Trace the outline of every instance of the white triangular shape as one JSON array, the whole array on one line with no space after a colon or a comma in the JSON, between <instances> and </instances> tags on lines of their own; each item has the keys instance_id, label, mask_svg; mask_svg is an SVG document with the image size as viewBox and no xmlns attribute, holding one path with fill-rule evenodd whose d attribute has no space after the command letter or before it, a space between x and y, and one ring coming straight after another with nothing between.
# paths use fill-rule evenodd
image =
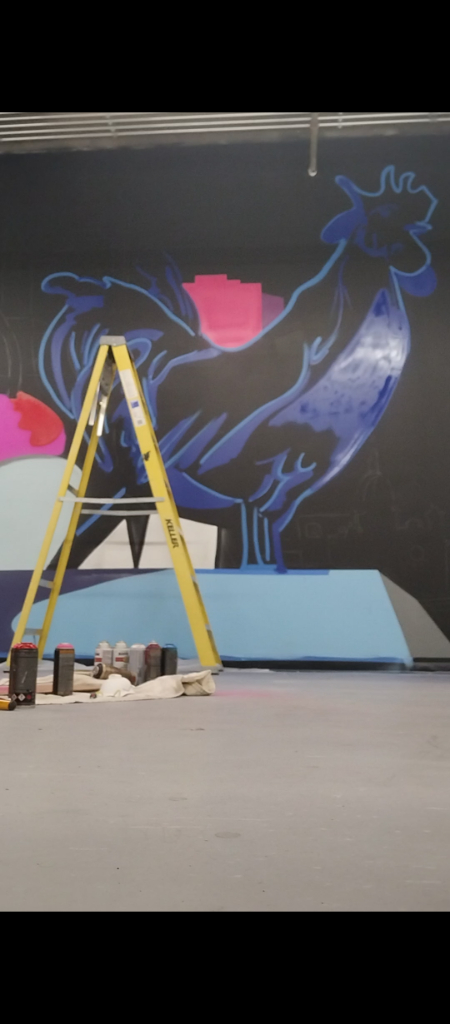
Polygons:
<instances>
[{"instance_id":1,"label":"white triangular shape","mask_svg":"<svg viewBox=\"0 0 450 1024\"><path fill-rule=\"evenodd\" d=\"M84 569L97 570L106 569L133 569L133 563L126 522L122 521L110 535L87 558L79 568ZM181 519L181 524L188 549L195 569L214 569L218 542L218 527ZM172 568L172 561L159 516L155 514L149 516L146 538L139 569L159 569Z\"/></svg>"},{"instance_id":2,"label":"white triangular shape","mask_svg":"<svg viewBox=\"0 0 450 1024\"><path fill-rule=\"evenodd\" d=\"M181 525L190 556L195 569L214 569L218 542L218 531L217 527L202 523L197 523L189 520L181 519ZM140 569L159 568L172 568L173 564L159 515L150 515L146 536L146 540L140 563Z\"/></svg>"},{"instance_id":3,"label":"white triangular shape","mask_svg":"<svg viewBox=\"0 0 450 1024\"><path fill-rule=\"evenodd\" d=\"M115 569L133 569L133 560L128 535L127 526L125 521L121 521L114 531L90 554L80 567L82 569L98 570Z\"/></svg>"}]
</instances>

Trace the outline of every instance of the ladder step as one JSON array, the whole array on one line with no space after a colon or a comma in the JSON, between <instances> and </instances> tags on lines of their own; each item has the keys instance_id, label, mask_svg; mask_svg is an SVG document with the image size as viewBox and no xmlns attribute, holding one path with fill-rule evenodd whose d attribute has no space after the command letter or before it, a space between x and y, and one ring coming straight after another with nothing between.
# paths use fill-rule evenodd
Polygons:
<instances>
[{"instance_id":1,"label":"ladder step","mask_svg":"<svg viewBox=\"0 0 450 1024\"><path fill-rule=\"evenodd\" d=\"M37 637L42 635L42 629L33 629L29 628L24 630L24 635L29 636L35 636Z\"/></svg>"},{"instance_id":2,"label":"ladder step","mask_svg":"<svg viewBox=\"0 0 450 1024\"><path fill-rule=\"evenodd\" d=\"M122 512L118 511L105 511L93 509L88 510L82 510L81 514L84 515L107 516L112 517L116 517L121 519L133 517L142 517L146 515L150 515L156 513L156 509L142 509L142 511L131 511L123 510Z\"/></svg>"},{"instance_id":3,"label":"ladder step","mask_svg":"<svg viewBox=\"0 0 450 1024\"><path fill-rule=\"evenodd\" d=\"M59 502L75 504L89 504L118 505L158 503L164 503L166 499L149 495L148 497L136 498L124 498L120 499L114 498L89 498L76 496L71 498L67 496L58 498Z\"/></svg>"},{"instance_id":4,"label":"ladder step","mask_svg":"<svg viewBox=\"0 0 450 1024\"><path fill-rule=\"evenodd\" d=\"M46 579L41 579L39 583L39 587L42 587L51 590L53 589L53 581L45 580Z\"/></svg>"}]
</instances>

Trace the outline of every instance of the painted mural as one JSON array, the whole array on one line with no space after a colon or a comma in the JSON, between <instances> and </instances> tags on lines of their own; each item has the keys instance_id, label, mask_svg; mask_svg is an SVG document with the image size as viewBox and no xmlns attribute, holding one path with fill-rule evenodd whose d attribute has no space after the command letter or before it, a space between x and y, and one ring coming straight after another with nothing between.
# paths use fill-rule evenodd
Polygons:
<instances>
[{"instance_id":1,"label":"painted mural","mask_svg":"<svg viewBox=\"0 0 450 1024\"><path fill-rule=\"evenodd\" d=\"M186 282L172 259L167 255L163 275L153 276L140 266L125 280L107 276L96 279L58 271L42 281L43 293L60 299L61 308L44 335L39 356L39 372L47 390L52 419L50 445L60 446L63 434L78 417L101 336L125 335L140 373L177 504L184 516L225 527L238 510L242 539L242 567L272 565L284 572L283 533L300 504L343 471L377 426L393 397L410 351L411 337L404 296L428 297L437 285L425 239L437 201L413 173L397 174L393 166L382 171L379 189L370 193L342 175L335 180L343 195L343 211L322 229L321 240L328 251L321 272L298 285L286 306L282 297L264 294L260 283L229 280L227 275L198 275ZM97 458L96 493L123 497L146 485L146 478L119 388L111 398L106 432ZM111 527L93 517L81 526L71 565L80 564ZM355 311L353 296L363 270L368 302L363 316ZM16 403L9 412L16 433L33 444ZM14 431L11 426L8 452L14 453Z\"/></svg>"},{"instance_id":2,"label":"painted mural","mask_svg":"<svg viewBox=\"0 0 450 1024\"><path fill-rule=\"evenodd\" d=\"M283 534L299 506L341 474L374 431L392 401L413 344L404 296L429 297L437 282L424 236L430 231L437 200L412 172L399 174L391 165L382 171L378 189L370 193L347 177L337 176L334 187L342 191L342 211L321 230L322 266L310 279L300 281L290 297L266 293L261 282L235 280L226 273L184 275L168 254L156 274L142 264L119 276L84 276L69 269L48 274L40 285L44 302L57 311L43 335L36 361L41 390L39 397L13 385L21 339L12 336L10 324L1 323L1 335L9 394L0 393L0 454L2 491L12 496L1 507L2 569L29 569L29 493L34 494L35 531L43 532L102 335L125 335L140 374L177 504L183 518L238 533L240 567L272 567L284 573ZM146 494L148 484L120 388L115 385L91 486L98 496L120 497ZM94 516L82 520L72 554L71 569L83 565L115 529L117 521ZM135 567L139 567L148 521L145 516L129 520L127 526ZM9 540L16 526L21 536L20 550L12 550ZM55 560L65 525L63 517L51 557Z\"/></svg>"}]
</instances>

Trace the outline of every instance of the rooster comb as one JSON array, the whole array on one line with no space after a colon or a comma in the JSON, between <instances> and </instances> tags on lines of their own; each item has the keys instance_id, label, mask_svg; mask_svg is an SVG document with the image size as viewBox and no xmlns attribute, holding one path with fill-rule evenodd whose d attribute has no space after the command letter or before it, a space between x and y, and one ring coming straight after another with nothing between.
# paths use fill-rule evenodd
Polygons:
<instances>
[{"instance_id":1,"label":"rooster comb","mask_svg":"<svg viewBox=\"0 0 450 1024\"><path fill-rule=\"evenodd\" d=\"M432 229L430 221L438 201L426 186L415 184L416 177L413 172L402 173L397 179L394 166L387 166L380 175L380 189L372 193L359 188L346 176L337 176L336 181L352 201L352 208L338 215L325 228L321 236L324 242L344 246L351 238L368 256L383 256L388 260L396 287L416 296L430 295L436 287L436 277L431 264L431 254L420 237ZM398 229L399 237L396 244L374 246L367 243L367 237L374 237L369 228L371 216L378 214L378 224L376 234L378 239L380 220ZM404 273L396 266L398 254L405 249L405 233L410 235L410 242L419 253L420 267L413 273Z\"/></svg>"}]
</instances>

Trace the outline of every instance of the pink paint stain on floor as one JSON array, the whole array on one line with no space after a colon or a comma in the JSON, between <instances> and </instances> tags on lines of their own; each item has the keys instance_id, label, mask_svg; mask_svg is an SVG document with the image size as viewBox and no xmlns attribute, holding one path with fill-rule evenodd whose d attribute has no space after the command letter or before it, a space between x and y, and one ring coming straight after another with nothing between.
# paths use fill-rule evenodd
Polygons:
<instances>
[{"instance_id":1,"label":"pink paint stain on floor","mask_svg":"<svg viewBox=\"0 0 450 1024\"><path fill-rule=\"evenodd\" d=\"M203 335L222 348L237 348L249 342L284 311L284 301L281 297L263 294L262 284L244 283L238 280L231 280L225 275L197 275L194 283L184 283L184 287L195 303L199 313Z\"/></svg>"},{"instance_id":2,"label":"pink paint stain on floor","mask_svg":"<svg viewBox=\"0 0 450 1024\"><path fill-rule=\"evenodd\" d=\"M0 462L32 455L60 455L64 452L66 437L63 424L58 415L42 402L20 391L14 400L5 395L0 395Z\"/></svg>"},{"instance_id":3,"label":"pink paint stain on floor","mask_svg":"<svg viewBox=\"0 0 450 1024\"><path fill-rule=\"evenodd\" d=\"M214 697L224 699L259 700L292 700L292 691L288 688L283 689L276 685L268 683L264 689L260 688L255 688L249 689L244 681L239 688L228 688L221 691L219 681L217 691Z\"/></svg>"}]
</instances>

